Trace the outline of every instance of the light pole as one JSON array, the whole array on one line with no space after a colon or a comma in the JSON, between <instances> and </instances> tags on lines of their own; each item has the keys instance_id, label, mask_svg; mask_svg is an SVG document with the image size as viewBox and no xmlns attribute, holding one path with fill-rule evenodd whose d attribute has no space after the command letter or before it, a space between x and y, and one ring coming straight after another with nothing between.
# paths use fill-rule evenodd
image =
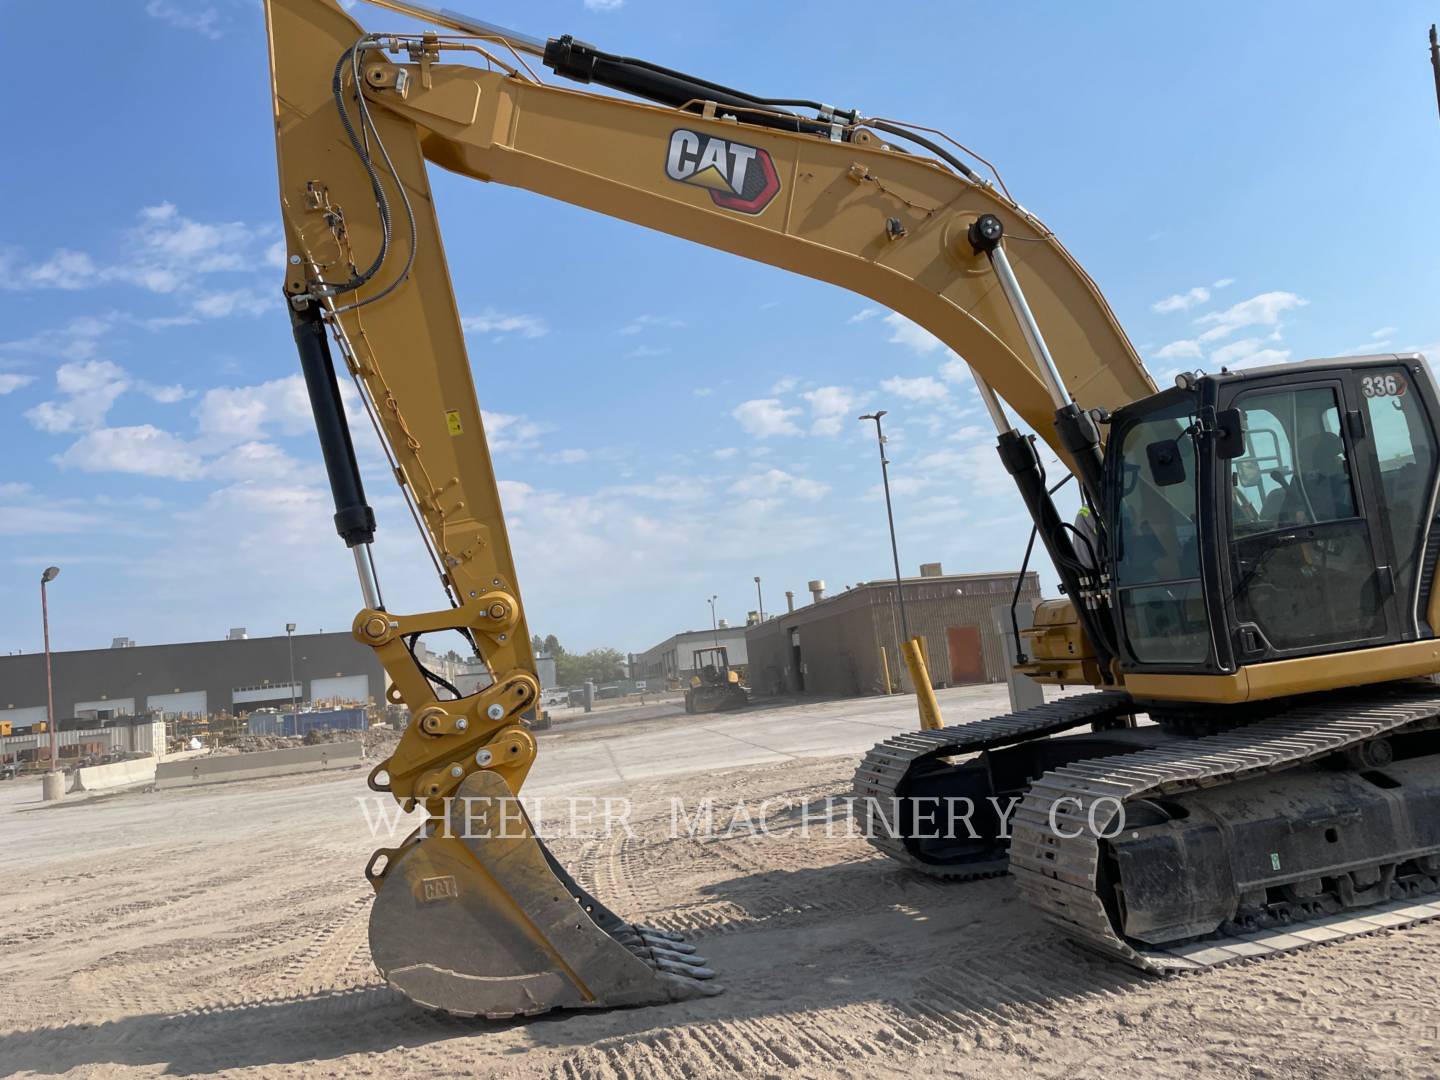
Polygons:
<instances>
[{"instance_id":1,"label":"light pole","mask_svg":"<svg viewBox=\"0 0 1440 1080\"><path fill-rule=\"evenodd\" d=\"M764 620L763 597L761 591L761 579L758 575L754 577L754 581L757 587L757 603L759 620L762 624Z\"/></svg>"},{"instance_id":2,"label":"light pole","mask_svg":"<svg viewBox=\"0 0 1440 1080\"><path fill-rule=\"evenodd\" d=\"M716 615L715 602L718 598L718 595L713 595L707 599L711 609L712 617L712 631L714 638L714 642L718 647L718 621Z\"/></svg>"},{"instance_id":3,"label":"light pole","mask_svg":"<svg viewBox=\"0 0 1440 1080\"><path fill-rule=\"evenodd\" d=\"M292 722L296 734L299 735L299 724L293 649L293 633L296 628L296 623L287 623L286 628L289 657L290 679L292 702Z\"/></svg>"},{"instance_id":4,"label":"light pole","mask_svg":"<svg viewBox=\"0 0 1440 1080\"><path fill-rule=\"evenodd\" d=\"M1434 73L1437 97L1437 104L1440 104L1440 39L1437 39L1437 27L1432 23L1429 33L1430 56Z\"/></svg>"},{"instance_id":5,"label":"light pole","mask_svg":"<svg viewBox=\"0 0 1440 1080\"><path fill-rule=\"evenodd\" d=\"M881 419L887 414L887 410L879 410L874 413L862 415L858 419L862 421L871 420L875 421L882 473L882 478L894 565L896 584L896 592L904 640L909 641L910 635L903 596L903 590L888 476L888 462L885 452L886 439L883 433Z\"/></svg>"},{"instance_id":6,"label":"light pole","mask_svg":"<svg viewBox=\"0 0 1440 1080\"><path fill-rule=\"evenodd\" d=\"M53 774L59 770L58 753L58 733L54 706L50 643L48 631L48 609L47 584L56 578L60 572L59 567L52 566L45 569L41 576L40 586L42 602L42 617L47 679L47 715L50 738L50 770Z\"/></svg>"}]
</instances>

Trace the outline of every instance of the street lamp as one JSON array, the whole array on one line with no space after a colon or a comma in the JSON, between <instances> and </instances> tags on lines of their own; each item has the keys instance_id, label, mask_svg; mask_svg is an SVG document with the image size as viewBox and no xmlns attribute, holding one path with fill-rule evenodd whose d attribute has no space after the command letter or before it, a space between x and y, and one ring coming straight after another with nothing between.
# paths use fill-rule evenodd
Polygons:
<instances>
[{"instance_id":1,"label":"street lamp","mask_svg":"<svg viewBox=\"0 0 1440 1080\"><path fill-rule=\"evenodd\" d=\"M896 594L899 606L901 623L905 641L909 641L910 637L903 596L903 590L888 476L888 461L885 454L886 439L883 433L881 419L887 414L887 410L879 410L875 413L863 415L857 418L862 421L871 420L875 421L882 473L882 478L894 565L896 584Z\"/></svg>"},{"instance_id":2,"label":"street lamp","mask_svg":"<svg viewBox=\"0 0 1440 1080\"><path fill-rule=\"evenodd\" d=\"M43 571L40 583L42 603L42 618L46 663L47 685L47 715L50 738L50 771L54 773L59 771L58 754L58 735L53 696L53 684L50 643L48 629L48 609L47 584L55 579L61 571L58 567L50 566Z\"/></svg>"},{"instance_id":3,"label":"street lamp","mask_svg":"<svg viewBox=\"0 0 1440 1080\"><path fill-rule=\"evenodd\" d=\"M757 603L759 620L762 624L764 620L763 597L761 591L761 579L758 575L753 578L757 588Z\"/></svg>"},{"instance_id":4,"label":"street lamp","mask_svg":"<svg viewBox=\"0 0 1440 1080\"><path fill-rule=\"evenodd\" d=\"M714 638L714 642L718 647L718 621L716 615L715 602L718 598L718 595L713 595L707 599L711 607L712 619L712 631Z\"/></svg>"},{"instance_id":5,"label":"street lamp","mask_svg":"<svg viewBox=\"0 0 1440 1080\"><path fill-rule=\"evenodd\" d=\"M299 735L298 703L297 705L293 645L293 633L296 628L296 623L287 623L286 628L289 657L290 679L292 702L292 722L296 734Z\"/></svg>"}]
</instances>

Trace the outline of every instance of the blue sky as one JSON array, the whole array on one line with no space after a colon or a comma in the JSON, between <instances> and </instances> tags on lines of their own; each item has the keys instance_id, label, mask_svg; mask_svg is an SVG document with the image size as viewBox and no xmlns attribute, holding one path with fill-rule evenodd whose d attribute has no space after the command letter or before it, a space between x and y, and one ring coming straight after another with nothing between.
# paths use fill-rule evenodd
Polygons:
<instances>
[{"instance_id":1,"label":"blue sky","mask_svg":"<svg viewBox=\"0 0 1440 1080\"><path fill-rule=\"evenodd\" d=\"M11 98L0 244L0 528L0 651L39 648L36 580L47 563L64 568L51 593L57 647L99 647L124 634L146 643L219 637L232 625L258 634L347 628L359 599L349 558L336 537L279 289L278 227L263 22L257 0L68 2L62 45L11 50ZM1097 280L1157 377L1187 368L1416 347L1440 354L1435 178L1440 172L1440 129L1424 41L1434 4L1218 3L1197 11L1150 3L1078 4L828 4L449 0L450 5L542 37L564 33L766 95L813 97L944 128L997 163L1015 196L1050 225ZM917 328L844 292L530 195L433 173L482 406L489 416L531 627L576 647L644 648L676 630L708 624L708 595L732 621L754 607L753 575L762 575L768 610L818 576L835 588L889 572L873 430L854 416L886 407L903 565L978 571L1016 566L1029 525L998 466L969 382L946 378L952 356ZM369 435L359 432L383 531L376 552L391 607L419 611L441 601ZM0 0L0 24L11 41L53 40L53 6ZM405 20L360 3L353 12L369 29L412 28Z\"/></svg>"}]
</instances>

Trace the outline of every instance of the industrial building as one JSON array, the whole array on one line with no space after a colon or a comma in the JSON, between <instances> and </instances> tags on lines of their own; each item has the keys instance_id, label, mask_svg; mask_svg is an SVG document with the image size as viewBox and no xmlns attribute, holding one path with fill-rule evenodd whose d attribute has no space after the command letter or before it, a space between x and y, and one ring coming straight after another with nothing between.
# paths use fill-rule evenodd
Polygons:
<instances>
[{"instance_id":1,"label":"industrial building","mask_svg":"<svg viewBox=\"0 0 1440 1080\"><path fill-rule=\"evenodd\" d=\"M384 672L373 650L355 640L350 632L252 638L235 629L225 640L148 646L128 645L120 638L112 648L52 653L55 714L62 722L71 718L105 721L119 717L158 713L163 717L248 713L265 706L289 708L292 700L320 705L381 702L386 684ZM17 730L46 720L46 674L44 653L0 656L0 721L10 721ZM294 679L291 683L292 646Z\"/></svg>"},{"instance_id":2,"label":"industrial building","mask_svg":"<svg viewBox=\"0 0 1440 1080\"><path fill-rule=\"evenodd\" d=\"M661 684L669 680L687 679L696 672L694 657L695 651L721 646L726 648L728 661L733 666L745 666L748 661L746 629L742 627L731 627L722 620L718 629L695 630L678 633L642 653L633 654L630 664L631 679Z\"/></svg>"},{"instance_id":3,"label":"industrial building","mask_svg":"<svg viewBox=\"0 0 1440 1080\"><path fill-rule=\"evenodd\" d=\"M165 722L161 719L130 717L123 721L110 723L102 727L83 724L63 725L56 733L56 747L62 766L87 758L92 760L112 756L151 754L162 760L167 756L167 735ZM17 734L3 735L4 727L0 724L0 764L48 761L51 748L51 732L33 729Z\"/></svg>"},{"instance_id":4,"label":"industrial building","mask_svg":"<svg viewBox=\"0 0 1440 1080\"><path fill-rule=\"evenodd\" d=\"M863 582L827 598L823 580L809 583L813 601L746 629L750 687L759 694L798 693L849 696L886 692L887 685L909 686L896 646L903 638L894 579ZM1017 572L944 574L939 564L925 564L920 577L903 579L903 595L910 633L923 639L933 684L938 687L1005 680L1011 661L991 614L996 607L1008 607L1016 589ZM1027 572L1020 593L1020 606L1028 611L1041 599L1038 574Z\"/></svg>"}]
</instances>

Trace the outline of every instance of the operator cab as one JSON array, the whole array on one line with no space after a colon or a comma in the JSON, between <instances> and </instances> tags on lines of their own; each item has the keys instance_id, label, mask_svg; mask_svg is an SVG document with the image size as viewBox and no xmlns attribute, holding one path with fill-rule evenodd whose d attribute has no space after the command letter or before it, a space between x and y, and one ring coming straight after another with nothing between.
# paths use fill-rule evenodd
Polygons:
<instances>
[{"instance_id":1,"label":"operator cab","mask_svg":"<svg viewBox=\"0 0 1440 1080\"><path fill-rule=\"evenodd\" d=\"M1106 463L1110 561L1120 669L1156 673L1229 673L1247 664L1434 637L1426 618L1433 567L1440 539L1431 535L1437 484L1436 396L1424 358L1410 354L1321 360L1181 379L1177 387L1115 411Z\"/></svg>"}]
</instances>

